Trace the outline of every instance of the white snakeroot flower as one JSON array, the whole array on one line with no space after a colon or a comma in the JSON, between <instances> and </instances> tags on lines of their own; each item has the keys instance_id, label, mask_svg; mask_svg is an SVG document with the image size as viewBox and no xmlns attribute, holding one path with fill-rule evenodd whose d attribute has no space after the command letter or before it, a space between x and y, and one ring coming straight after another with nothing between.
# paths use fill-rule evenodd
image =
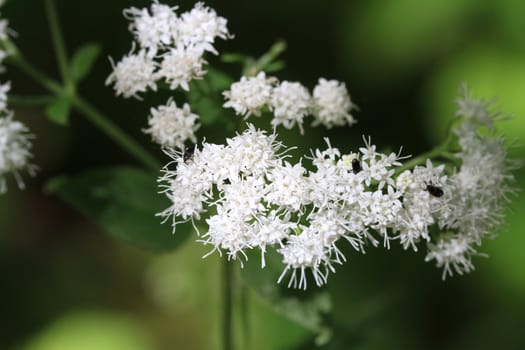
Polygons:
<instances>
[{"instance_id":1,"label":"white snakeroot flower","mask_svg":"<svg viewBox=\"0 0 525 350\"><path fill-rule=\"evenodd\" d=\"M231 156L230 162L228 163L232 176L228 177L231 180L235 179L240 172L246 175L262 176L270 170L282 162L277 153L282 146L282 144L276 141L276 134L268 135L263 131L258 130L250 123L247 129L241 134L233 138L227 140L228 149Z\"/></svg>"},{"instance_id":2,"label":"white snakeroot flower","mask_svg":"<svg viewBox=\"0 0 525 350\"><path fill-rule=\"evenodd\" d=\"M227 101L223 106L229 108L233 108L237 115L245 116L247 118L252 115L260 116L263 108L269 105L271 97L273 86L276 80L271 77L266 77L265 72L260 72L256 77L249 77L243 76L240 81L232 84L229 91L222 92Z\"/></svg>"},{"instance_id":3,"label":"white snakeroot flower","mask_svg":"<svg viewBox=\"0 0 525 350\"><path fill-rule=\"evenodd\" d=\"M8 40L11 31L9 27L9 21L6 19L0 19L0 41L3 41Z\"/></svg>"},{"instance_id":4,"label":"white snakeroot flower","mask_svg":"<svg viewBox=\"0 0 525 350\"><path fill-rule=\"evenodd\" d=\"M12 172L20 189L25 188L24 183L20 175L20 171L28 171L30 175L34 175L36 168L29 162L32 157L31 150L32 145L30 139L34 137L29 133L28 128L20 122L12 119L12 113L4 117L0 117L0 194L7 192L6 176Z\"/></svg>"},{"instance_id":5,"label":"white snakeroot flower","mask_svg":"<svg viewBox=\"0 0 525 350\"><path fill-rule=\"evenodd\" d=\"M312 110L315 120L313 126L321 124L329 129L335 126L353 125L356 121L350 112L357 108L352 102L349 95L345 83L334 80L327 80L321 77L313 91Z\"/></svg>"},{"instance_id":6,"label":"white snakeroot flower","mask_svg":"<svg viewBox=\"0 0 525 350\"><path fill-rule=\"evenodd\" d=\"M158 70L155 75L156 79L164 78L172 90L175 90L179 86L186 91L189 91L189 82L194 79L200 79L205 75L206 71L203 70L203 65L206 63L202 57L203 53L201 49L192 47L190 48L177 47L164 54Z\"/></svg>"},{"instance_id":7,"label":"white snakeroot flower","mask_svg":"<svg viewBox=\"0 0 525 350\"><path fill-rule=\"evenodd\" d=\"M447 275L452 276L454 271L460 275L471 272L474 268L471 259L473 255L481 255L472 247L473 243L468 236L460 235L455 235L451 233L445 233L438 239L437 243L428 243L428 253L425 259L426 261L435 260L438 267L443 268L442 278L445 279Z\"/></svg>"},{"instance_id":8,"label":"white snakeroot flower","mask_svg":"<svg viewBox=\"0 0 525 350\"><path fill-rule=\"evenodd\" d=\"M293 270L288 285L290 287L302 289L306 290L307 284L306 270L310 269L317 285L321 286L327 282L327 275L326 264L329 259L329 250L323 244L321 236L313 231L306 229L301 234L289 236L286 244L277 251L283 256L283 263L286 267L278 280L278 284L286 276L289 270ZM322 265L326 266L322 272Z\"/></svg>"},{"instance_id":9,"label":"white snakeroot flower","mask_svg":"<svg viewBox=\"0 0 525 350\"><path fill-rule=\"evenodd\" d=\"M0 113L2 113L6 110L7 106L7 95L11 88L11 86L10 82L7 82L3 84L0 84Z\"/></svg>"},{"instance_id":10,"label":"white snakeroot flower","mask_svg":"<svg viewBox=\"0 0 525 350\"><path fill-rule=\"evenodd\" d=\"M424 179L418 178L415 174L408 170L406 170L397 177L396 182L396 187L403 197L403 208L400 210L398 223L395 225L395 230L399 232L399 237L400 243L406 251L410 246L414 251L417 251L417 244L422 239L428 242L430 239L428 229L435 221L432 215L432 200L429 193L424 186Z\"/></svg>"},{"instance_id":11,"label":"white snakeroot flower","mask_svg":"<svg viewBox=\"0 0 525 350\"><path fill-rule=\"evenodd\" d=\"M250 226L243 220L235 216L224 210L219 206L217 209L217 214L212 216L208 219L206 221L209 227L208 232L203 236L206 240L201 241L206 244L210 244L214 246L213 250L206 255L206 256L215 251L219 251L226 250L229 261L230 259L236 260L240 253L240 255L247 259L247 257L244 251L252 248L250 242L253 235Z\"/></svg>"},{"instance_id":12,"label":"white snakeroot flower","mask_svg":"<svg viewBox=\"0 0 525 350\"><path fill-rule=\"evenodd\" d=\"M138 53L134 54L132 49L129 54L124 56L116 65L110 57L111 63L113 67L113 71L108 77L106 81L106 85L114 84L114 88L117 96L121 95L126 98L133 97L140 98L137 94L145 92L149 89L156 91L157 87L155 81L154 72L156 68L156 63L147 54L145 50L140 50Z\"/></svg>"},{"instance_id":13,"label":"white snakeroot flower","mask_svg":"<svg viewBox=\"0 0 525 350\"><path fill-rule=\"evenodd\" d=\"M215 38L228 39L232 37L227 28L227 21L225 18L218 16L214 10L206 6L201 2L198 2L192 10L181 15L178 25L178 43L186 47L195 47L203 51L207 51L216 54L218 54L213 45Z\"/></svg>"},{"instance_id":14,"label":"white snakeroot flower","mask_svg":"<svg viewBox=\"0 0 525 350\"><path fill-rule=\"evenodd\" d=\"M273 89L271 97L271 105L274 115L274 117L271 122L272 126L282 125L286 128L289 129L293 128L296 123L303 134L303 129L302 125L304 117L309 114L311 105L311 96L307 89L302 85L300 83L284 81L278 86Z\"/></svg>"},{"instance_id":15,"label":"white snakeroot flower","mask_svg":"<svg viewBox=\"0 0 525 350\"><path fill-rule=\"evenodd\" d=\"M272 171L267 173L267 178L270 183L268 186L268 192L266 195L265 200L269 203L280 207L286 210L299 211L302 207L310 202L309 197L309 184L308 179L305 175L306 171L302 166L300 162L292 166L289 162L285 162L283 166L276 166Z\"/></svg>"},{"instance_id":16,"label":"white snakeroot flower","mask_svg":"<svg viewBox=\"0 0 525 350\"><path fill-rule=\"evenodd\" d=\"M447 176L444 172L445 166L444 164L434 167L431 160L427 159L425 167L421 166L416 166L413 171L414 181L418 184L421 189L426 189L428 185L440 187L440 188L446 186L447 182Z\"/></svg>"},{"instance_id":17,"label":"white snakeroot flower","mask_svg":"<svg viewBox=\"0 0 525 350\"><path fill-rule=\"evenodd\" d=\"M139 9L134 7L129 8L124 10L124 15L130 22L129 29L134 35L141 48L146 49L148 53L148 56L152 57L156 55L159 47L165 47L170 45L176 41L177 33L177 14L174 12L178 7L171 7L167 5L161 4L156 0L151 4L150 11L146 8Z\"/></svg>"},{"instance_id":18,"label":"white snakeroot flower","mask_svg":"<svg viewBox=\"0 0 525 350\"><path fill-rule=\"evenodd\" d=\"M342 238L361 254L369 242L377 248L382 237L386 249L396 239L404 248L417 250L420 244L426 244L428 251L425 261L435 261L443 270L443 277L473 270L472 257L479 254L474 246L481 244L483 239L492 236L496 227L502 220L506 195L511 191L507 183L512 179L502 139L477 132L484 121L466 117L466 121L456 132L461 149L447 165L426 160L426 164L397 174L401 158L399 153L381 154L369 138L364 140L365 146L355 153L344 154L327 140L327 148L313 150L311 159L314 169L307 172L301 161L294 163L289 161L286 147L276 140L276 134L268 135L251 125L242 133L226 140L224 145L203 143L201 151L196 150L193 158L185 161L181 151L175 158L177 170L167 172L163 179L165 191L174 204L160 215L187 220L198 219L207 209L213 214L207 220L209 229L201 242L213 245L213 251L224 252L229 259L246 258L247 250L260 249L263 268L266 251L273 249L280 253L285 268L278 282L289 276L289 287L306 289L309 269L317 286L326 284L330 272L335 272L335 265L347 261L337 244ZM249 113L245 105L240 113ZM436 193L429 186L441 189ZM450 167L460 163L459 168Z\"/></svg>"},{"instance_id":19,"label":"white snakeroot flower","mask_svg":"<svg viewBox=\"0 0 525 350\"><path fill-rule=\"evenodd\" d=\"M163 105L156 108L151 108L148 122L149 128L143 131L152 136L153 141L164 147L168 147L182 149L184 148L184 143L188 140L194 143L196 142L195 132L197 131L200 125L197 123L199 116L191 112L189 104L184 104L182 108L177 107L175 101L169 100L166 105Z\"/></svg>"},{"instance_id":20,"label":"white snakeroot flower","mask_svg":"<svg viewBox=\"0 0 525 350\"><path fill-rule=\"evenodd\" d=\"M264 268L266 264L265 259L265 255L267 247L277 245L283 247L283 242L297 226L294 224L289 222L289 215L285 215L284 218L278 216L276 211L272 211L265 216L256 217L254 222L251 228L253 233L251 237L250 246L257 247L261 250L261 267Z\"/></svg>"},{"instance_id":21,"label":"white snakeroot flower","mask_svg":"<svg viewBox=\"0 0 525 350\"><path fill-rule=\"evenodd\" d=\"M465 117L467 121L474 123L476 128L480 125L486 126L491 129L494 127L494 123L498 118L500 113L491 111L495 101L486 101L475 99L472 96L469 90L463 85L460 89L460 97L456 101L458 108L456 112L456 116Z\"/></svg>"},{"instance_id":22,"label":"white snakeroot flower","mask_svg":"<svg viewBox=\"0 0 525 350\"><path fill-rule=\"evenodd\" d=\"M244 221L248 221L253 217L257 216L258 212L263 212L265 208L262 202L265 192L265 184L264 179L260 177L249 176L247 177L221 186L222 194L221 198L222 204L222 210L228 213L232 216L240 219Z\"/></svg>"}]
</instances>

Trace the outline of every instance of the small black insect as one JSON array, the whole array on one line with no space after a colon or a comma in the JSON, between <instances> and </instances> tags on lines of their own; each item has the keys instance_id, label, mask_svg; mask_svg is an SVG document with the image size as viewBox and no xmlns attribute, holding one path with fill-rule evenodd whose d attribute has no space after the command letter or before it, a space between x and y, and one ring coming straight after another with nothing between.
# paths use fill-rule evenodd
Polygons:
<instances>
[{"instance_id":1,"label":"small black insect","mask_svg":"<svg viewBox=\"0 0 525 350\"><path fill-rule=\"evenodd\" d=\"M195 151L195 147L191 148L187 147L184 152L183 155L183 159L184 163L186 163L193 158L194 153Z\"/></svg>"},{"instance_id":2,"label":"small black insect","mask_svg":"<svg viewBox=\"0 0 525 350\"><path fill-rule=\"evenodd\" d=\"M356 158L355 157L352 161L352 171L354 174L358 174L362 169L361 165L358 159Z\"/></svg>"},{"instance_id":3,"label":"small black insect","mask_svg":"<svg viewBox=\"0 0 525 350\"><path fill-rule=\"evenodd\" d=\"M442 188L432 185L434 184L428 183L430 184L426 184L426 189L431 195L435 197L439 197L443 196L444 193Z\"/></svg>"}]
</instances>

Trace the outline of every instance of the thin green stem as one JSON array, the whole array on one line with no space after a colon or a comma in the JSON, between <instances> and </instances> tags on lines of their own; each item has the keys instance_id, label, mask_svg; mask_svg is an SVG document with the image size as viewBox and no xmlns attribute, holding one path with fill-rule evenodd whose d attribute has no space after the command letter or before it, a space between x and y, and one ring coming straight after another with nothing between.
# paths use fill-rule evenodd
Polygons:
<instances>
[{"instance_id":1,"label":"thin green stem","mask_svg":"<svg viewBox=\"0 0 525 350\"><path fill-rule=\"evenodd\" d=\"M46 105L48 104L54 100L54 96L50 95L36 96L22 96L9 94L8 96L8 100L10 104L17 105L35 106Z\"/></svg>"},{"instance_id":2,"label":"thin green stem","mask_svg":"<svg viewBox=\"0 0 525 350\"><path fill-rule=\"evenodd\" d=\"M239 302L241 322L242 327L241 331L242 331L243 349L251 349L250 339L251 340L250 326L249 317L249 296L248 292L249 292L248 288L245 283L241 278L239 270L238 282L239 281L240 298Z\"/></svg>"},{"instance_id":3,"label":"thin green stem","mask_svg":"<svg viewBox=\"0 0 525 350\"><path fill-rule=\"evenodd\" d=\"M134 157L148 167L157 172L162 165L139 144L122 130L107 117L100 112L93 106L81 97L74 94L71 97L73 105L80 113L84 117L107 135ZM27 75L32 78L43 87L52 93L58 96L64 95L64 89L55 81L47 77L32 65L17 51L14 55L10 57L10 61L23 72Z\"/></svg>"},{"instance_id":4,"label":"thin green stem","mask_svg":"<svg viewBox=\"0 0 525 350\"><path fill-rule=\"evenodd\" d=\"M399 174L406 170L411 169L414 167L425 163L427 159L431 159L442 156L445 154L448 154L448 149L450 145L453 140L453 134L449 132L447 139L441 144L437 146L431 150L421 154L405 163L401 166L396 169L396 174Z\"/></svg>"},{"instance_id":5,"label":"thin green stem","mask_svg":"<svg viewBox=\"0 0 525 350\"><path fill-rule=\"evenodd\" d=\"M157 159L150 155L141 145L131 138L107 117L82 98L75 95L72 100L74 107L87 119L111 138L123 148L133 155L145 165L157 172L162 166Z\"/></svg>"},{"instance_id":6,"label":"thin green stem","mask_svg":"<svg viewBox=\"0 0 525 350\"><path fill-rule=\"evenodd\" d=\"M50 28L51 36L59 67L62 79L67 93L72 94L74 91L74 85L71 78L67 55L65 44L62 34L54 0L46 0L45 3L46 12Z\"/></svg>"},{"instance_id":7,"label":"thin green stem","mask_svg":"<svg viewBox=\"0 0 525 350\"><path fill-rule=\"evenodd\" d=\"M14 55L8 57L8 61L12 63L24 73L33 79L39 84L47 90L56 95L63 95L63 89L61 85L52 79L51 79L42 73L31 64L24 58L18 50Z\"/></svg>"},{"instance_id":8,"label":"thin green stem","mask_svg":"<svg viewBox=\"0 0 525 350\"><path fill-rule=\"evenodd\" d=\"M233 283L234 278L232 268L232 264L226 259L221 259L223 262L223 307L222 320L223 342L223 350L232 350L233 348L232 318L233 300Z\"/></svg>"}]
</instances>

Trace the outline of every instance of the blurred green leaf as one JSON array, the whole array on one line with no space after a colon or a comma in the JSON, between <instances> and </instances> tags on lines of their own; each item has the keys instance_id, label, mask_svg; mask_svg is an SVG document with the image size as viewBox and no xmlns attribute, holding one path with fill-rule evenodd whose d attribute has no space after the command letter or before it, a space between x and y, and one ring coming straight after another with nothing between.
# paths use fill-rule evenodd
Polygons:
<instances>
[{"instance_id":1,"label":"blurred green leaf","mask_svg":"<svg viewBox=\"0 0 525 350\"><path fill-rule=\"evenodd\" d=\"M88 75L92 68L96 60L99 56L101 52L101 45L94 43L87 43L79 48L74 54L72 58L71 65L71 74L72 78L75 82L79 82Z\"/></svg>"},{"instance_id":2,"label":"blurred green leaf","mask_svg":"<svg viewBox=\"0 0 525 350\"><path fill-rule=\"evenodd\" d=\"M61 176L51 180L46 187L49 192L54 193L93 220L111 236L144 248L161 251L168 251L176 248L186 239L191 229L191 224L178 225L176 233L172 234L169 225L161 225L161 219L156 214L170 206L170 202L163 194L159 194L155 175L142 170L129 167L112 167L87 172L73 177Z\"/></svg>"},{"instance_id":3,"label":"blurred green leaf","mask_svg":"<svg viewBox=\"0 0 525 350\"><path fill-rule=\"evenodd\" d=\"M222 62L229 63L243 63L248 59L246 56L246 55L238 53L222 53L220 57Z\"/></svg>"},{"instance_id":4,"label":"blurred green leaf","mask_svg":"<svg viewBox=\"0 0 525 350\"><path fill-rule=\"evenodd\" d=\"M60 125L67 125L69 120L69 116L71 109L72 104L70 97L66 95L63 95L58 97L50 104L46 107L45 112L49 119L54 122Z\"/></svg>"},{"instance_id":5,"label":"blurred green leaf","mask_svg":"<svg viewBox=\"0 0 525 350\"><path fill-rule=\"evenodd\" d=\"M26 346L22 347L23 350L67 350L71 349L80 350L112 350L116 349L139 350L153 350L154 348L152 339L149 335L143 324L132 318L118 314L106 312L77 312L66 315L54 322L40 334L29 342Z\"/></svg>"},{"instance_id":6,"label":"blurred green leaf","mask_svg":"<svg viewBox=\"0 0 525 350\"><path fill-rule=\"evenodd\" d=\"M279 71L285 68L286 65L284 60L278 60L266 66L265 70L267 73L271 73Z\"/></svg>"},{"instance_id":7,"label":"blurred green leaf","mask_svg":"<svg viewBox=\"0 0 525 350\"><path fill-rule=\"evenodd\" d=\"M297 293L286 288L286 283L283 287L276 283L283 267L277 253L270 251L266 253L266 260L267 266L263 269L260 268L260 260L255 256L251 256L245 264L242 270L242 277L246 284L255 290L257 294L271 306L271 308L288 319L310 331L316 336L316 344L322 345L328 342L331 337L331 330L324 322L325 315L331 311L332 305L330 296L328 292L324 291L305 292L301 291Z\"/></svg>"},{"instance_id":8,"label":"blurred green leaf","mask_svg":"<svg viewBox=\"0 0 525 350\"><path fill-rule=\"evenodd\" d=\"M210 125L220 121L225 121L230 120L229 114L222 106L224 102L222 92L229 89L233 81L228 75L218 70L209 67L207 76L202 80L196 80L191 83L192 86L187 95L192 109L197 112L203 125Z\"/></svg>"}]
</instances>

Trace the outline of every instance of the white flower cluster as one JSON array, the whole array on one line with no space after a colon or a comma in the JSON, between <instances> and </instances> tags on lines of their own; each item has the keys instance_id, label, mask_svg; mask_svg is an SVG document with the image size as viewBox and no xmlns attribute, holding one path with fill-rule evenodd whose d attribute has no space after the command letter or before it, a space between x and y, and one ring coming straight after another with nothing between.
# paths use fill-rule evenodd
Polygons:
<instances>
[{"instance_id":1,"label":"white flower cluster","mask_svg":"<svg viewBox=\"0 0 525 350\"><path fill-rule=\"evenodd\" d=\"M425 260L435 260L438 267L443 267L443 278L455 272L459 274L467 273L475 269L470 259L476 255L484 255L477 252L476 246L480 246L484 238L494 238L496 229L502 222L506 205L508 201L508 194L513 191L509 184L514 179L510 171L515 166L508 161L503 138L494 135L493 125L495 120L499 118L499 113L492 112L490 108L492 104L479 100L473 99L466 91L458 101L458 115L466 119L456 131L461 150L456 156L461 162L461 166L452 173L446 183L448 190L444 192L443 199L446 205L437 208L437 223L440 229L445 232L434 244L429 245L429 252ZM487 131L480 133L480 127L487 127Z\"/></svg>"},{"instance_id":2,"label":"white flower cluster","mask_svg":"<svg viewBox=\"0 0 525 350\"><path fill-rule=\"evenodd\" d=\"M273 111L274 117L271 122L274 127L281 125L290 130L297 124L302 134L304 116L313 115L314 119L313 126L321 124L328 128L336 126L352 125L356 122L351 112L357 108L352 102L344 83L334 80L328 80L321 78L313 91L313 96L301 83L284 81L280 83L275 77L267 77L263 71L254 77L243 76L240 81L233 83L228 91L223 93L227 100L223 107L233 108L236 114L247 118L252 115L260 116L264 108Z\"/></svg>"},{"instance_id":3,"label":"white flower cluster","mask_svg":"<svg viewBox=\"0 0 525 350\"><path fill-rule=\"evenodd\" d=\"M199 127L197 123L199 117L195 114L191 113L189 104L184 104L182 108L178 108L176 104L173 100L169 100L167 104L155 108L151 108L148 122L149 128L143 131L152 136L153 141L164 147L183 149L185 140L190 140L194 143L196 143L195 133Z\"/></svg>"},{"instance_id":4,"label":"white flower cluster","mask_svg":"<svg viewBox=\"0 0 525 350\"><path fill-rule=\"evenodd\" d=\"M177 7L170 7L155 0L149 8L138 9L134 7L124 10L124 15L130 22L129 29L134 35L139 48L134 44L132 50L116 64L112 61L113 71L107 79L106 84L114 84L115 93L126 98L135 97L149 89L156 90L158 80L164 80L171 89L181 88L189 91L189 82L194 79L201 79L205 73L204 66L207 62L202 58L206 52L218 54L213 45L216 38L227 39L232 37L228 31L226 19L217 15L215 11L201 3L197 3L193 9L178 16L176 12Z\"/></svg>"},{"instance_id":5,"label":"white flower cluster","mask_svg":"<svg viewBox=\"0 0 525 350\"><path fill-rule=\"evenodd\" d=\"M2 18L0 16L0 42L3 42L8 40L11 35L15 34L14 31L9 28L9 23L8 19ZM6 57L10 55L10 52L2 48L1 50L0 48L0 73L3 73L5 71L5 67L3 65L3 61L4 61ZM0 8L3 4L4 3L0 1Z\"/></svg>"},{"instance_id":6,"label":"white flower cluster","mask_svg":"<svg viewBox=\"0 0 525 350\"><path fill-rule=\"evenodd\" d=\"M477 116L465 115L465 120L456 132L462 150L456 154L459 168L444 164L435 166L429 159L425 165L402 171L399 153L382 154L367 139L357 153L343 154L326 140L328 149L312 151L311 159L314 170L307 170L300 161L295 164L289 162L286 147L276 140L276 134L268 135L250 125L245 132L227 140L226 145L206 143L189 155L185 153L172 154L177 169L164 168L165 174L160 180L173 205L160 215L173 218L173 228L180 221L207 219L208 230L200 241L213 246L212 251L226 252L228 259L246 258L246 250L257 249L261 251L263 268L265 252L272 248L282 255L284 270L278 282L290 273L289 287L307 288L306 270L310 269L317 286L323 285L336 264L341 264L347 260L337 246L339 239L349 242L356 251L363 253L367 244L389 248L391 241L397 240L404 248L417 250L419 244L424 243L428 251L426 261L435 260L438 267L443 268L443 278L454 273L461 274L473 270L472 256L479 255L475 246L480 245L483 238L492 236L501 220L511 178L502 139L495 137L481 137L478 128L487 123ZM461 100L460 105L475 105L476 101ZM496 116L482 107L478 112ZM263 74L256 79L266 79Z\"/></svg>"},{"instance_id":7,"label":"white flower cluster","mask_svg":"<svg viewBox=\"0 0 525 350\"><path fill-rule=\"evenodd\" d=\"M32 157L31 150L32 145L30 141L32 137L27 127L22 123L13 119L13 112L7 108L7 95L11 88L10 82L0 84L0 194L7 192L7 183L6 178L8 174L13 174L18 184L19 188L24 188L24 183L19 172L26 170L32 175L35 173L35 167L29 163ZM8 27L8 21L5 19L0 19L0 41L8 40L11 31ZM5 70L1 65L2 60L9 54L4 50L0 50L0 71Z\"/></svg>"},{"instance_id":8,"label":"white flower cluster","mask_svg":"<svg viewBox=\"0 0 525 350\"><path fill-rule=\"evenodd\" d=\"M183 221L199 219L203 213L208 212L207 222L209 229L203 236L201 241L214 247L212 251L226 252L229 259L246 258L245 250L256 248L261 250L263 268L265 251L269 248L275 248L281 254L286 267L281 278L291 269L290 286L306 288L306 270L311 268L317 285L326 283L328 272L334 270L333 263L341 263L346 260L335 244L340 238L344 238L357 250L363 252L365 241L379 244L371 232L376 232L387 244L392 238L386 230L395 226L398 213L402 209L401 192L396 190L393 178L394 167L400 165L398 156L394 153L387 155L376 152L375 147L368 143L356 154L341 156L340 151L330 146L324 151L316 150L311 158L316 171L307 171L300 162L293 165L286 160L286 148L276 141L276 134L268 135L250 125L244 133L227 140L226 145L204 143L201 150L196 149L190 158L180 153L174 155L176 170L165 169L165 174L161 181L173 205L161 214L173 218L174 230L179 218Z\"/></svg>"}]
</instances>

